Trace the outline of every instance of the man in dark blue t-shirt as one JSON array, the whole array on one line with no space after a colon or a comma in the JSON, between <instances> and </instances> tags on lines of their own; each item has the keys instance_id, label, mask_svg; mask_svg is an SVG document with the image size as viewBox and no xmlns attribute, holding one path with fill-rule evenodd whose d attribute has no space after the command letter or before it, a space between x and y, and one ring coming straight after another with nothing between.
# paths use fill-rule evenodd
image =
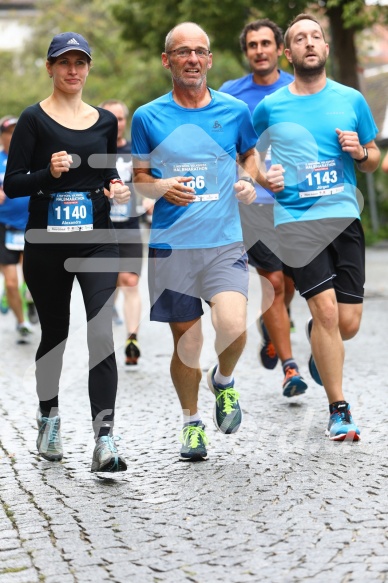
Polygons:
<instances>
[{"instance_id":1,"label":"man in dark blue t-shirt","mask_svg":"<svg viewBox=\"0 0 388 583\"><path fill-rule=\"evenodd\" d=\"M259 356L264 367L268 369L275 368L280 357L285 375L283 383L283 394L287 397L303 394L307 386L300 374L291 351L289 307L294 293L294 286L291 278L284 274L284 266L279 257L277 240L274 232L273 205L274 199L272 194L258 184L256 188L257 194L255 202L248 210L240 206L240 213L243 230L244 240L250 263L262 278L262 302L261 313L256 321L263 341L259 347ZM293 81L293 75L278 69L278 60L284 49L282 31L275 23L266 18L247 24L240 35L240 44L251 69L251 73L239 79L227 81L221 86L220 90L246 102L251 112L267 96ZM267 168L270 164L270 150L266 160Z\"/></svg>"}]
</instances>

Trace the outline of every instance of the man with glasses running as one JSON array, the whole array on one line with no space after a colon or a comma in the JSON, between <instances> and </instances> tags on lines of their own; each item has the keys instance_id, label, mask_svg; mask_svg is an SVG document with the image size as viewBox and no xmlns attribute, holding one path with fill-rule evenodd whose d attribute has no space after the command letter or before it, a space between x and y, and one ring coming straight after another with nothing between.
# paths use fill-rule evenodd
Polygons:
<instances>
[{"instance_id":1,"label":"man with glasses running","mask_svg":"<svg viewBox=\"0 0 388 583\"><path fill-rule=\"evenodd\" d=\"M151 230L149 256L149 275L151 310L151 320L169 322L174 342L174 350L171 363L171 375L183 412L181 461L207 460L205 427L197 406L199 387L202 374L199 361L203 340L201 327L202 299L211 306L212 322L216 333L215 348L219 360L210 369L207 376L208 386L215 396L214 421L221 433L230 434L239 430L242 418L233 372L246 342L246 310L248 286L247 256L243 245L238 203L250 204L255 198L254 178L258 171L256 140L248 107L241 101L208 88L206 82L207 72L213 64L207 34L196 24L188 22L177 25L167 34L161 65L171 72L173 88L171 92L139 108L134 114L132 124L132 149L135 185L141 194L156 199ZM237 183L235 176L236 158L239 164L240 177Z\"/></svg>"}]
</instances>

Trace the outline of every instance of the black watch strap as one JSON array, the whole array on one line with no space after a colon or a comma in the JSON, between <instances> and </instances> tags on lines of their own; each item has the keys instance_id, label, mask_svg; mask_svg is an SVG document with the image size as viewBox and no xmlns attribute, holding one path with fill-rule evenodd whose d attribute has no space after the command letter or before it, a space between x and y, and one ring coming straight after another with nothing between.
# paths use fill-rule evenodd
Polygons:
<instances>
[{"instance_id":1,"label":"black watch strap","mask_svg":"<svg viewBox=\"0 0 388 583\"><path fill-rule=\"evenodd\" d=\"M242 180L248 182L253 186L255 186L254 182L252 178L248 176L242 176L244 177L239 177L239 180Z\"/></svg>"},{"instance_id":2,"label":"black watch strap","mask_svg":"<svg viewBox=\"0 0 388 583\"><path fill-rule=\"evenodd\" d=\"M355 159L355 162L358 164L360 164L364 162L368 159L368 149L365 147L363 147L364 155L361 159Z\"/></svg>"}]
</instances>

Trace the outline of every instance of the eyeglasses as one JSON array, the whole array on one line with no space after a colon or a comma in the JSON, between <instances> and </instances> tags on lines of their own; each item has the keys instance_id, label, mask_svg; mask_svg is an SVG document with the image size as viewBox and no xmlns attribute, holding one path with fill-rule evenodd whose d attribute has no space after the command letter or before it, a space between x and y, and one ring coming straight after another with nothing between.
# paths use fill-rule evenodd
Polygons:
<instances>
[{"instance_id":1,"label":"eyeglasses","mask_svg":"<svg viewBox=\"0 0 388 583\"><path fill-rule=\"evenodd\" d=\"M198 58L205 58L209 56L210 52L210 50L202 48L192 49L185 47L182 48L174 49L170 51L166 51L168 55L173 54L179 58L186 58L190 57L192 52L196 52L195 53Z\"/></svg>"}]
</instances>

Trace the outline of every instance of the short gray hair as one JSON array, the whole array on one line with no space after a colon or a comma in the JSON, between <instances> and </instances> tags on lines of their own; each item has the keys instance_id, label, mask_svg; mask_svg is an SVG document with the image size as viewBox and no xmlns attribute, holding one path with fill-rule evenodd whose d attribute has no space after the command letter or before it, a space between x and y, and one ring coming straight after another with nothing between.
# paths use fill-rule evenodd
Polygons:
<instances>
[{"instance_id":1,"label":"short gray hair","mask_svg":"<svg viewBox=\"0 0 388 583\"><path fill-rule=\"evenodd\" d=\"M187 21L189 22L183 22L177 25L168 32L165 39L165 52L167 52L172 49L173 43L173 35L176 29L183 25L190 24L197 27L197 28L203 32L207 39L208 49L210 49L210 40L206 32L197 24L193 22Z\"/></svg>"}]
</instances>

